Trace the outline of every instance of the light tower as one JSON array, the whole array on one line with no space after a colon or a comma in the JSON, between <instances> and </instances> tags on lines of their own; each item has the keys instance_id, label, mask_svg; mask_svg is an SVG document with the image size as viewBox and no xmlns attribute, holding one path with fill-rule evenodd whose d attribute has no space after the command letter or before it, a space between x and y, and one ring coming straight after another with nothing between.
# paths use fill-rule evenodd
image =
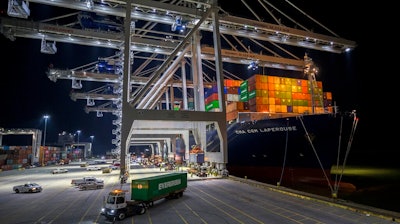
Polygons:
<instances>
[{"instance_id":1,"label":"light tower","mask_svg":"<svg viewBox=\"0 0 400 224\"><path fill-rule=\"evenodd\" d=\"M44 148L46 145L46 138L47 126L47 122L50 117L49 115L44 115L43 117L45 120L44 134L43 143L43 147L44 145L43 149L42 164L43 167L45 160L45 148Z\"/></svg>"},{"instance_id":2,"label":"light tower","mask_svg":"<svg viewBox=\"0 0 400 224\"><path fill-rule=\"evenodd\" d=\"M79 146L79 141L81 130L77 130L77 143Z\"/></svg>"}]
</instances>

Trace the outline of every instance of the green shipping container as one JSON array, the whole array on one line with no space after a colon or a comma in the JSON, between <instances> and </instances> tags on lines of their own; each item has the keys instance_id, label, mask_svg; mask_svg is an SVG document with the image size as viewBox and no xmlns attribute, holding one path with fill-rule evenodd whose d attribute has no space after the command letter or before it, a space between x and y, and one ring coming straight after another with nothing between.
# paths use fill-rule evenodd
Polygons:
<instances>
[{"instance_id":1,"label":"green shipping container","mask_svg":"<svg viewBox=\"0 0 400 224\"><path fill-rule=\"evenodd\" d=\"M252 98L256 97L256 90L251 91L248 95L248 99L252 99Z\"/></svg>"},{"instance_id":2,"label":"green shipping container","mask_svg":"<svg viewBox=\"0 0 400 224\"><path fill-rule=\"evenodd\" d=\"M187 185L187 173L170 173L166 174L155 176L138 179L132 180L131 188L132 186L131 195L131 199L138 201L153 201L165 197L174 192L179 191L186 189Z\"/></svg>"},{"instance_id":3,"label":"green shipping container","mask_svg":"<svg viewBox=\"0 0 400 224\"><path fill-rule=\"evenodd\" d=\"M205 109L206 111L210 111L212 109L219 108L219 100L215 100L213 101L212 101L208 104L204 107L206 107Z\"/></svg>"}]
</instances>

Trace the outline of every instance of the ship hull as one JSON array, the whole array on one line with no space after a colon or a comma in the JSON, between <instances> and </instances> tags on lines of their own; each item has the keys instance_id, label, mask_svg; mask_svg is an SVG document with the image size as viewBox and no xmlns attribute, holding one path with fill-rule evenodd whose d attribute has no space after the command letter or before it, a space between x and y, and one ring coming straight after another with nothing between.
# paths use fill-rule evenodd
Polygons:
<instances>
[{"instance_id":1,"label":"ship hull","mask_svg":"<svg viewBox=\"0 0 400 224\"><path fill-rule=\"evenodd\" d=\"M332 114L321 114L317 115L306 115L294 117L243 122L230 124L227 131L228 137L227 168L230 174L239 177L252 179L272 184L276 184L284 186L293 187L305 184L330 186L328 185L332 183L330 170L333 165L343 164L344 156L348 148L347 145L353 124L354 119L350 117L335 116ZM214 150L219 141L214 133L208 140L207 151Z\"/></svg>"}]
</instances>

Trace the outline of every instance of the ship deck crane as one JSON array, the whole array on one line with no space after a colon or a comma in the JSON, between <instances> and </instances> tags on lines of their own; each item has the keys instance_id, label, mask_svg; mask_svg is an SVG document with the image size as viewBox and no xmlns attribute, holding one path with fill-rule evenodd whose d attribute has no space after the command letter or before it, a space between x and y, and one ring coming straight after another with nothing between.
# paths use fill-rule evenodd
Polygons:
<instances>
[{"instance_id":1,"label":"ship deck crane","mask_svg":"<svg viewBox=\"0 0 400 224\"><path fill-rule=\"evenodd\" d=\"M313 32L306 29L301 30L278 24L274 24L227 15L223 15L219 21L221 34L227 34L236 36L249 37L260 40L265 40L277 43L336 53L341 53L345 51L356 47L356 42L341 38L331 34L329 35ZM142 0L131 3L134 10L131 15L133 20L145 20L151 22L163 23L172 26L176 23L176 15L185 17L192 22L187 24L187 28L193 28L194 21L198 19L202 12L197 8L192 8L168 3L164 3L148 0ZM88 8L85 1L65 0L54 0L50 1L44 0L30 0L29 2L84 11L88 11L112 16L125 17L126 2L122 1L105 0L100 4L96 3L93 7ZM64 29L54 29L54 26L47 25L41 27L40 32L52 34L56 34ZM212 31L212 21L210 17L200 28L200 30ZM210 7L209 3L200 1L195 4L201 4L201 7ZM87 44L93 46L91 41L78 41L78 44ZM27 8L23 11L29 11L26 6L28 1L21 1L26 3L17 8ZM76 38L80 36L79 33L70 33L71 37ZM12 16L23 17L28 13L23 13ZM81 38L86 38L93 39L91 35L85 35ZM115 40L116 38L109 37L102 40ZM32 32L31 38L35 38L35 32ZM62 38L59 38L69 42L73 41ZM17 0L9 0L9 2L17 2ZM95 44L99 46L103 44Z\"/></svg>"}]
</instances>

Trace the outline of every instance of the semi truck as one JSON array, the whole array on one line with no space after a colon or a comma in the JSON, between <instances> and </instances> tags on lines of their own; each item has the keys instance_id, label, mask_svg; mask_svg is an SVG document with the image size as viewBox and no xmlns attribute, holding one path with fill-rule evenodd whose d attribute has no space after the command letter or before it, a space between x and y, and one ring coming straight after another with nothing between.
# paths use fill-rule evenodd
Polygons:
<instances>
[{"instance_id":1,"label":"semi truck","mask_svg":"<svg viewBox=\"0 0 400 224\"><path fill-rule=\"evenodd\" d=\"M170 199L182 197L184 192L187 187L187 173L170 173L138 179L133 179L131 183L131 191L119 189L113 190L109 192L104 201L104 205L101 211L101 215L105 216L107 220L113 221L118 220L122 220L129 216L144 214L148 208L153 206L155 201L162 199Z\"/></svg>"}]
</instances>

